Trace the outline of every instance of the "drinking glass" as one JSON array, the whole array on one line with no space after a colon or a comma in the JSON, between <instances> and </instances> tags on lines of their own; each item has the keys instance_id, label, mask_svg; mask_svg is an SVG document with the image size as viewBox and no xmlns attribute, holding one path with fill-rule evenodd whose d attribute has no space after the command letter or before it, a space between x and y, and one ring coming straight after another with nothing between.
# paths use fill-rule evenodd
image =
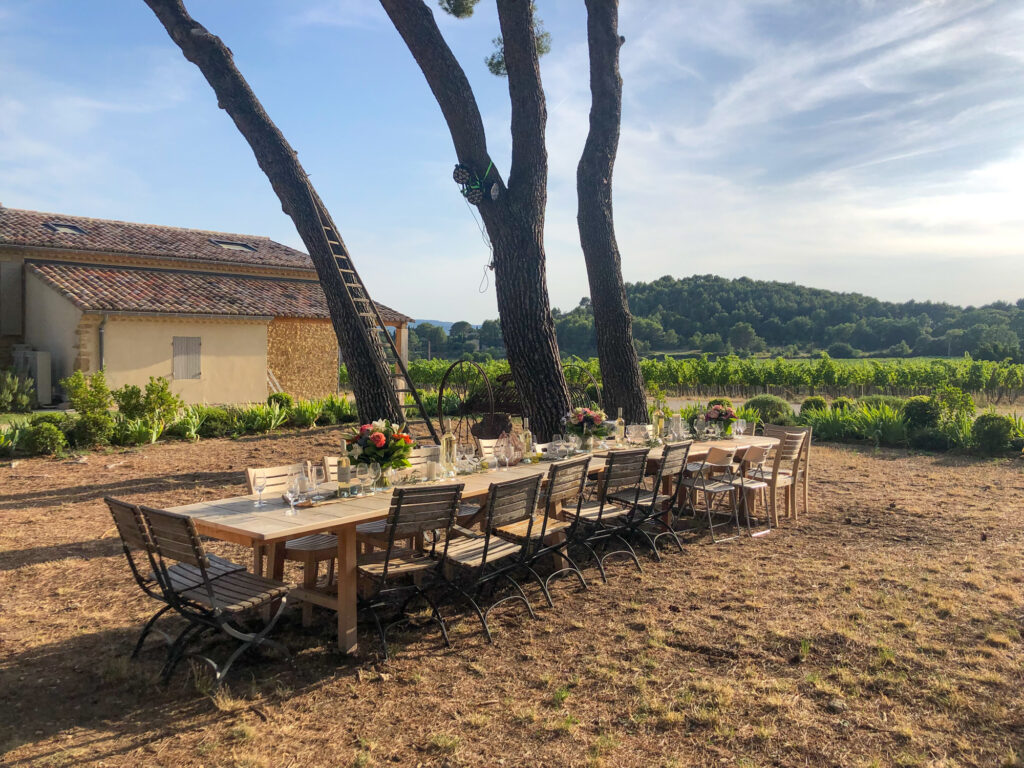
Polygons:
<instances>
[{"instance_id":1,"label":"drinking glass","mask_svg":"<svg viewBox=\"0 0 1024 768\"><path fill-rule=\"evenodd\" d=\"M320 491L320 485L325 481L324 470L322 466L316 465L312 465L310 471L311 499L316 500L321 500L324 498Z\"/></svg>"},{"instance_id":2,"label":"drinking glass","mask_svg":"<svg viewBox=\"0 0 1024 768\"><path fill-rule=\"evenodd\" d=\"M498 459L498 466L503 471L508 471L510 462L512 455L512 449L506 444L502 444L496 447L496 455Z\"/></svg>"},{"instance_id":3,"label":"drinking glass","mask_svg":"<svg viewBox=\"0 0 1024 768\"><path fill-rule=\"evenodd\" d=\"M358 490L354 488L352 491L352 496L363 496L366 492L367 481L369 476L369 469L368 465L361 463L356 467L354 474L356 478L356 486Z\"/></svg>"},{"instance_id":4,"label":"drinking glass","mask_svg":"<svg viewBox=\"0 0 1024 768\"><path fill-rule=\"evenodd\" d=\"M371 480L370 489L371 494L376 492L378 489L377 484L382 474L382 470L380 464L377 462L372 462L368 469Z\"/></svg>"},{"instance_id":5,"label":"drinking glass","mask_svg":"<svg viewBox=\"0 0 1024 768\"><path fill-rule=\"evenodd\" d=\"M258 499L254 504L255 506L260 507L264 506L262 495L266 487L267 481L265 473L261 472L257 472L254 476L254 489L258 495Z\"/></svg>"},{"instance_id":6,"label":"drinking glass","mask_svg":"<svg viewBox=\"0 0 1024 768\"><path fill-rule=\"evenodd\" d=\"M569 452L567 453L571 456L579 453L582 445L582 440L577 434L571 434L566 437L568 437Z\"/></svg>"},{"instance_id":7,"label":"drinking glass","mask_svg":"<svg viewBox=\"0 0 1024 768\"><path fill-rule=\"evenodd\" d=\"M746 428L747 424L746 419L737 419L734 423L733 429L734 433L738 436L742 436Z\"/></svg>"},{"instance_id":8,"label":"drinking glass","mask_svg":"<svg viewBox=\"0 0 1024 768\"><path fill-rule=\"evenodd\" d=\"M285 497L289 504L289 510L285 512L286 515L293 516L297 514L295 503L298 499L300 494L300 475L297 473L289 476Z\"/></svg>"}]
</instances>

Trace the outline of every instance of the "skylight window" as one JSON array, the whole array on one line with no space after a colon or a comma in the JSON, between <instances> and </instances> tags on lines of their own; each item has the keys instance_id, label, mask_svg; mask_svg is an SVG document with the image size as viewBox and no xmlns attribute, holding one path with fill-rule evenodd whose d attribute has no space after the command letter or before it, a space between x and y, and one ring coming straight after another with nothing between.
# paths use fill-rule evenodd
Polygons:
<instances>
[{"instance_id":1,"label":"skylight window","mask_svg":"<svg viewBox=\"0 0 1024 768\"><path fill-rule=\"evenodd\" d=\"M208 240L214 244L228 250L232 250L250 252L255 252L256 248L253 246L242 242L230 241L211 238Z\"/></svg>"},{"instance_id":2,"label":"skylight window","mask_svg":"<svg viewBox=\"0 0 1024 768\"><path fill-rule=\"evenodd\" d=\"M85 230L76 225L66 223L54 222L49 222L43 226L56 233L85 235Z\"/></svg>"}]
</instances>

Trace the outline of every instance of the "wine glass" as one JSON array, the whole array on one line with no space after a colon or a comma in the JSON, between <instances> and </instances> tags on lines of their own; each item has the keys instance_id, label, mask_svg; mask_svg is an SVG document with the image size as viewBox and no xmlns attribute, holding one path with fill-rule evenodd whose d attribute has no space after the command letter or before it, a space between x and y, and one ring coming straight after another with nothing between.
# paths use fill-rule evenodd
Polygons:
<instances>
[{"instance_id":1,"label":"wine glass","mask_svg":"<svg viewBox=\"0 0 1024 768\"><path fill-rule=\"evenodd\" d=\"M297 514L295 503L300 494L300 475L297 473L290 475L285 493L285 497L289 504L289 510L285 512L286 515L293 516Z\"/></svg>"},{"instance_id":2,"label":"wine glass","mask_svg":"<svg viewBox=\"0 0 1024 768\"><path fill-rule=\"evenodd\" d=\"M357 496L363 496L366 492L367 480L369 476L369 469L368 464L360 463L357 467L354 473L356 478L357 491L353 491L352 495Z\"/></svg>"},{"instance_id":3,"label":"wine glass","mask_svg":"<svg viewBox=\"0 0 1024 768\"><path fill-rule=\"evenodd\" d=\"M257 501L253 505L259 507L265 506L262 497L262 496L267 484L266 474L263 472L257 472L254 476L254 480L253 485L258 497Z\"/></svg>"},{"instance_id":4,"label":"wine glass","mask_svg":"<svg viewBox=\"0 0 1024 768\"><path fill-rule=\"evenodd\" d=\"M742 436L746 428L747 424L746 419L737 419L734 423L733 432L738 436Z\"/></svg>"},{"instance_id":5,"label":"wine glass","mask_svg":"<svg viewBox=\"0 0 1024 768\"><path fill-rule=\"evenodd\" d=\"M377 484L382 474L382 468L378 462L372 462L369 466L369 474L371 478L370 493L375 493L378 489Z\"/></svg>"},{"instance_id":6,"label":"wine glass","mask_svg":"<svg viewBox=\"0 0 1024 768\"><path fill-rule=\"evenodd\" d=\"M507 443L503 443L496 446L495 453L498 463L498 467L503 471L508 471L511 458L511 451L510 447Z\"/></svg>"},{"instance_id":7,"label":"wine glass","mask_svg":"<svg viewBox=\"0 0 1024 768\"><path fill-rule=\"evenodd\" d=\"M578 435L574 434L567 435L568 441L568 455L573 456L580 452L582 441Z\"/></svg>"}]
</instances>

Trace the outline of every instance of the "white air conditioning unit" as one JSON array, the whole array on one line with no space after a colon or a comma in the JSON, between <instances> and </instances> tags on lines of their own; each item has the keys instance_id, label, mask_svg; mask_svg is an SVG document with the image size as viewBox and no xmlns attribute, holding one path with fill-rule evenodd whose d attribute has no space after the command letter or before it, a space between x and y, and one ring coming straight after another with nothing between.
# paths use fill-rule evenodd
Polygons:
<instances>
[{"instance_id":1,"label":"white air conditioning unit","mask_svg":"<svg viewBox=\"0 0 1024 768\"><path fill-rule=\"evenodd\" d=\"M24 345L15 345L12 352L15 369L19 374L30 377L34 380L39 404L44 406L52 404L51 363L50 352L34 350Z\"/></svg>"}]
</instances>

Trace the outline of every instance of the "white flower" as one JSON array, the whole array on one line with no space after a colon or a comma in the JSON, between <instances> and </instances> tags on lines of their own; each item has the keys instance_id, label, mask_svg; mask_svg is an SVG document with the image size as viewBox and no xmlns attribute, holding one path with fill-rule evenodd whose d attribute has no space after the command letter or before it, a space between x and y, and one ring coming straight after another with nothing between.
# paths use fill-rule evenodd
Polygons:
<instances>
[{"instance_id":1,"label":"white flower","mask_svg":"<svg viewBox=\"0 0 1024 768\"><path fill-rule=\"evenodd\" d=\"M371 424L372 429L375 431L383 431L387 425L387 421L383 419L375 421L374 420Z\"/></svg>"},{"instance_id":2,"label":"white flower","mask_svg":"<svg viewBox=\"0 0 1024 768\"><path fill-rule=\"evenodd\" d=\"M349 454L352 459L358 459L363 451L363 447L356 443L350 447Z\"/></svg>"}]
</instances>

